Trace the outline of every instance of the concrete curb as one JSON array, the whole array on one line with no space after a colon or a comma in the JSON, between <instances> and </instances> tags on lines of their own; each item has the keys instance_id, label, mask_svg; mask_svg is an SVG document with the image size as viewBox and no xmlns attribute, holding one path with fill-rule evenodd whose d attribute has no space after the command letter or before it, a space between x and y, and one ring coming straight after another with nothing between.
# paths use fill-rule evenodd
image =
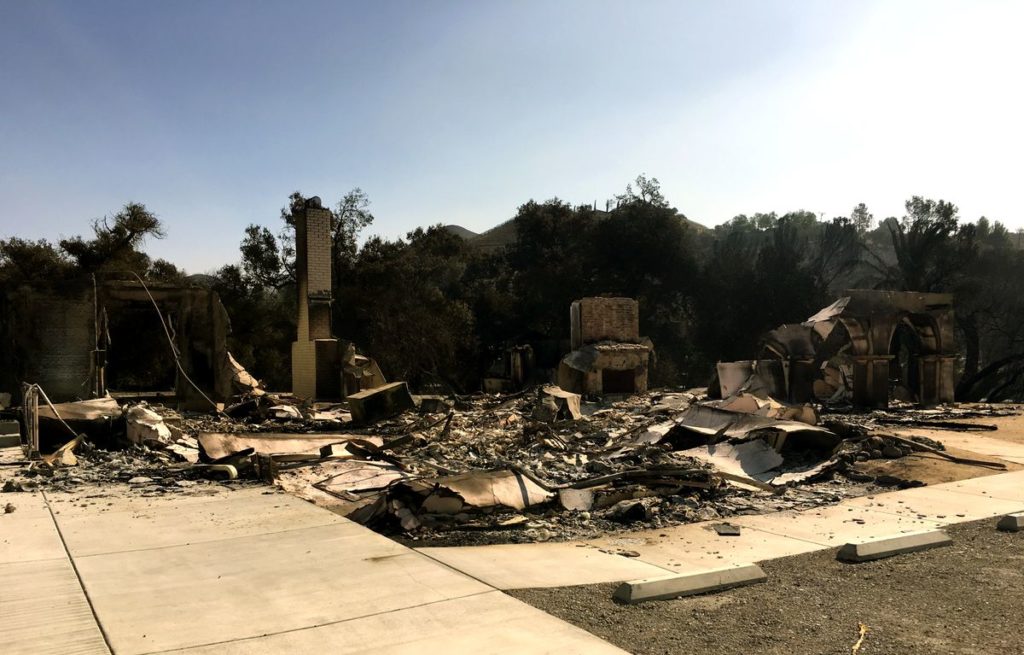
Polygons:
<instances>
[{"instance_id":1,"label":"concrete curb","mask_svg":"<svg viewBox=\"0 0 1024 655\"><path fill-rule=\"evenodd\" d=\"M1016 532L1024 530L1024 512L1017 512L1015 513L1008 514L1001 518L997 525L997 529L1008 532Z\"/></svg>"},{"instance_id":2,"label":"concrete curb","mask_svg":"<svg viewBox=\"0 0 1024 655\"><path fill-rule=\"evenodd\" d=\"M758 565L750 565L736 567L728 567L688 574L674 574L626 582L622 583L614 593L613 598L621 602L632 604L654 600L663 600L698 594L710 593L745 585L767 581L767 576Z\"/></svg>"},{"instance_id":3,"label":"concrete curb","mask_svg":"<svg viewBox=\"0 0 1024 655\"><path fill-rule=\"evenodd\" d=\"M936 530L903 534L895 537L885 538L859 543L848 543L841 547L836 555L838 560L855 563L875 560L897 555L951 545L952 541L942 530Z\"/></svg>"}]
</instances>

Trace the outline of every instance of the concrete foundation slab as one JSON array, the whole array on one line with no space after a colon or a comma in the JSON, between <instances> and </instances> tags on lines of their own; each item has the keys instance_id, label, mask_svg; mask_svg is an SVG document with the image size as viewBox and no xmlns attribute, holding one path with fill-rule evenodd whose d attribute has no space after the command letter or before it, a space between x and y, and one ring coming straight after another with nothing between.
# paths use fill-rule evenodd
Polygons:
<instances>
[{"instance_id":1,"label":"concrete foundation slab","mask_svg":"<svg viewBox=\"0 0 1024 655\"><path fill-rule=\"evenodd\" d=\"M614 598L618 601L631 604L648 601L669 599L685 596L716 592L736 587L765 581L767 577L757 565L747 565L739 567L730 567L694 573L672 575L627 582L619 586L614 593Z\"/></svg>"},{"instance_id":2,"label":"concrete foundation slab","mask_svg":"<svg viewBox=\"0 0 1024 655\"><path fill-rule=\"evenodd\" d=\"M600 552L596 548L564 543L535 543L482 546L476 547L430 548L418 549L424 554L499 589L539 588L615 582L643 577L653 577L667 574L667 570L634 559Z\"/></svg>"},{"instance_id":3,"label":"concrete foundation slab","mask_svg":"<svg viewBox=\"0 0 1024 655\"><path fill-rule=\"evenodd\" d=\"M916 552L951 545L952 541L944 532L937 530L900 535L896 537L846 544L840 548L837 554L837 559L849 562L862 562L880 559L901 554Z\"/></svg>"}]
</instances>

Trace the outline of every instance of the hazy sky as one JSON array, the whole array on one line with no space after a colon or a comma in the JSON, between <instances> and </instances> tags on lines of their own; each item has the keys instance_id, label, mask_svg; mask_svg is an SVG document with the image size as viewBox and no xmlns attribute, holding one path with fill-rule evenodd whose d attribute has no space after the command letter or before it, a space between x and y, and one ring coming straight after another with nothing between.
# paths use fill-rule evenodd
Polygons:
<instances>
[{"instance_id":1,"label":"hazy sky","mask_svg":"<svg viewBox=\"0 0 1024 655\"><path fill-rule=\"evenodd\" d=\"M584 1L491 2L189 1L0 1L0 236L55 237L86 232L90 219L112 213L130 199L143 202L166 222L168 238L148 244L147 251L199 273L236 260L243 228L252 221L278 227L278 212L293 189L333 202L356 185L368 192L377 221L371 231L395 237L418 225L453 222L479 232L507 219L529 198L603 203L639 173L658 177L668 200L692 219L712 226L740 213L805 209L834 217L865 201L878 218L902 213L902 201L914 194L952 200L968 220L982 215L1024 228L1020 197L1024 143L1024 2L956 2Z\"/></svg>"}]
</instances>

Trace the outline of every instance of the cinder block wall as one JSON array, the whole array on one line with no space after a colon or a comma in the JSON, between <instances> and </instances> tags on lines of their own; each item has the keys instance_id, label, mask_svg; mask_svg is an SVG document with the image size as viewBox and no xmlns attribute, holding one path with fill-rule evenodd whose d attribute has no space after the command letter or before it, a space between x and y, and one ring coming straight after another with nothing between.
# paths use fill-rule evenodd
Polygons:
<instances>
[{"instance_id":1,"label":"cinder block wall","mask_svg":"<svg viewBox=\"0 0 1024 655\"><path fill-rule=\"evenodd\" d=\"M17 320L22 361L22 381L40 384L51 400L58 402L87 398L90 390L91 352L94 348L93 331L94 327L93 304L90 296L78 298L31 293L31 301L17 310L21 315ZM12 391L18 398L17 389Z\"/></svg>"},{"instance_id":2,"label":"cinder block wall","mask_svg":"<svg viewBox=\"0 0 1024 655\"><path fill-rule=\"evenodd\" d=\"M592 297L575 301L571 309L572 330L572 343L574 348L599 341L639 342L639 317L638 302L630 298L610 298Z\"/></svg>"}]
</instances>

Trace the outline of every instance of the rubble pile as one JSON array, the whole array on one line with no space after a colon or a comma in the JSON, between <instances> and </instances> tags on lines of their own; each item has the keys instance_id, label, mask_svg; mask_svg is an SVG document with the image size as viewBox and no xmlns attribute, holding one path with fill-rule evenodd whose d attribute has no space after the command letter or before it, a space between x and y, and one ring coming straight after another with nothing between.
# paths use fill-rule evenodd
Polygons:
<instances>
[{"instance_id":1,"label":"rubble pile","mask_svg":"<svg viewBox=\"0 0 1024 655\"><path fill-rule=\"evenodd\" d=\"M75 447L76 461L71 465L41 460L18 462L16 467L7 467L4 483L0 490L6 493L39 490L74 493L87 490L89 498L101 497L111 489L112 484L122 483L128 485L132 492L145 496L200 493L218 482L202 475L189 464L181 462L164 451L140 447L110 451L91 446L87 440Z\"/></svg>"},{"instance_id":2,"label":"rubble pile","mask_svg":"<svg viewBox=\"0 0 1024 655\"><path fill-rule=\"evenodd\" d=\"M407 412L365 428L350 428L338 444L322 445L316 456L278 462L274 477L284 488L387 533L413 533L417 539L448 543L566 539L643 526L653 527L777 510L806 508L831 503L868 490L860 481L827 479L841 460L831 456L839 439L823 428L703 407L699 393L649 393L605 403L589 403L556 387L543 387L506 397L482 395L457 399L450 411L434 399L420 400L420 413ZM791 446L783 459L768 442L783 447L781 434L827 436L825 448L815 442L809 455ZM727 429L700 427L698 418L726 421ZM236 442L236 446L254 447L252 439ZM212 440L201 434L201 445Z\"/></svg>"},{"instance_id":3,"label":"rubble pile","mask_svg":"<svg viewBox=\"0 0 1024 655\"><path fill-rule=\"evenodd\" d=\"M7 483L6 492L42 488L71 491L83 486L122 483L140 494L201 492L204 485L243 480L268 482L387 534L434 544L489 543L587 538L610 532L825 505L887 486L917 486L919 481L862 473L858 464L927 452L959 462L1000 465L954 457L934 438L896 436L893 429L947 425L982 430L993 427L952 421L1013 412L987 407L820 413L812 404L791 405L751 392L750 385L724 399L708 399L702 390L643 393L591 402L555 386L535 387L510 395L411 396L402 382L360 392L358 413L345 404L304 404L291 397L266 393L248 394L231 406L206 413L181 413L157 404L120 405L110 398L59 405L40 415L43 424L68 416L73 426L104 425L122 449L98 449L86 430L41 460L28 462Z\"/></svg>"}]
</instances>

